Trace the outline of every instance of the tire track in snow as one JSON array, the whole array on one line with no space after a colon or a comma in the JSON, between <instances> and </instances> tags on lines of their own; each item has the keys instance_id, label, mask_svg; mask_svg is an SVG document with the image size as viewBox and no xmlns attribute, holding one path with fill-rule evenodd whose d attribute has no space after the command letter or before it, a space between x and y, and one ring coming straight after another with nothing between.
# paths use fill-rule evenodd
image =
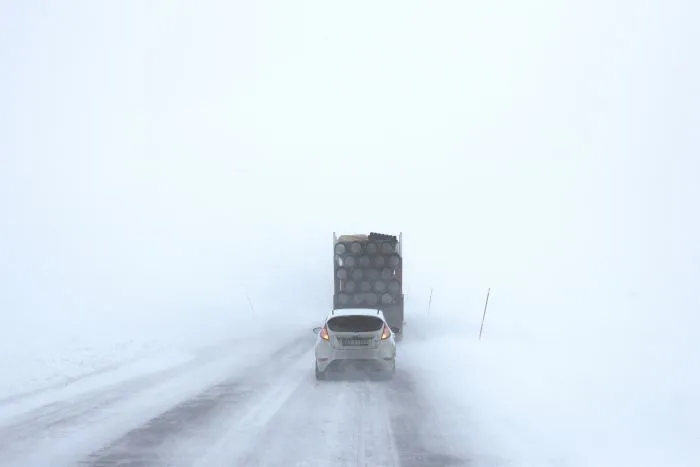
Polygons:
<instances>
[{"instance_id":1,"label":"tire track in snow","mask_svg":"<svg viewBox=\"0 0 700 467\"><path fill-rule=\"evenodd\" d=\"M417 390L416 386L409 374L402 369L398 369L393 381L387 388L386 397L388 401L392 433L399 458L401 467L462 467L471 465L468 460L449 454L449 448L444 445L440 446L440 433L434 430L435 426L430 424L431 416L429 401L425 400Z\"/></svg>"},{"instance_id":2,"label":"tire track in snow","mask_svg":"<svg viewBox=\"0 0 700 467\"><path fill-rule=\"evenodd\" d=\"M152 373L86 391L69 400L50 403L6 420L0 427L0 458L12 465L45 465L47 457L53 465L73 465L81 458L110 440L122 435L130 427L138 427L148 418L142 414L166 409L172 405L191 398L198 385L219 381L226 377L226 371L234 370L237 374L259 361L264 361L272 355L259 354L243 365L229 354L204 353L194 360ZM284 344L289 348L312 345L308 338L297 337ZM184 381L188 374L203 381ZM167 392L156 400L159 389ZM240 346L232 348L240 353Z\"/></svg>"},{"instance_id":3,"label":"tire track in snow","mask_svg":"<svg viewBox=\"0 0 700 467\"><path fill-rule=\"evenodd\" d=\"M255 426L244 424L238 425L226 435L226 442L220 445L196 466L203 467L223 465L257 467L305 467L364 466L368 467L399 466L395 453L381 383L366 380L344 381L315 381L311 364L313 360L310 356L300 362L290 379L296 380L296 389L287 396L284 404L275 403L278 408L272 416L263 420ZM244 431L253 435L240 437ZM265 398L261 403L266 404L269 399Z\"/></svg>"},{"instance_id":4,"label":"tire track in snow","mask_svg":"<svg viewBox=\"0 0 700 467\"><path fill-rule=\"evenodd\" d=\"M136 378L83 394L72 400L53 402L16 417L10 423L0 427L0 454L9 450L21 450L23 445L31 444L36 438L53 437L61 437L78 430L83 426L90 423L98 413L119 402L135 395L141 390L159 382L166 380L181 373L196 364L203 364L198 361L178 366L146 376Z\"/></svg>"},{"instance_id":5,"label":"tire track in snow","mask_svg":"<svg viewBox=\"0 0 700 467\"><path fill-rule=\"evenodd\" d=\"M438 434L428 432L429 405L416 392L414 383L406 372L398 371L395 380L389 382L360 379L316 382L313 377L311 353L306 348L293 353L288 350L279 354L285 358L272 364L264 371L264 375L245 381L236 380L212 387L199 397L178 406L91 457L83 464L90 467L229 466L264 467L461 467L469 465L465 460L443 453L433 441ZM285 370L275 374L281 367Z\"/></svg>"},{"instance_id":6,"label":"tire track in snow","mask_svg":"<svg viewBox=\"0 0 700 467\"><path fill-rule=\"evenodd\" d=\"M212 386L198 396L176 406L85 459L81 465L89 467L230 466L271 467L331 467L335 466L392 467L463 467L470 464L465 460L449 454L449 448L439 446L439 434L429 422L431 416L429 401L421 397L409 373L400 368L393 381L376 381L367 379L318 381L313 378L312 355L308 340L302 340L298 346L286 346L274 353L275 357L252 373Z\"/></svg>"},{"instance_id":7,"label":"tire track in snow","mask_svg":"<svg viewBox=\"0 0 700 467\"><path fill-rule=\"evenodd\" d=\"M122 466L134 467L138 466L183 465L192 465L192 456L197 457L199 444L195 441L203 437L202 431L222 418L236 417L240 411L261 389L272 374L280 372L303 353L307 353L311 345L307 337L283 346L284 352L276 351L268 357L268 362L264 363L248 372L210 387L195 397L176 405L147 423L129 432L119 439L89 456L80 464L92 467Z\"/></svg>"},{"instance_id":8,"label":"tire track in snow","mask_svg":"<svg viewBox=\"0 0 700 467\"><path fill-rule=\"evenodd\" d=\"M401 463L390 421L389 408L391 403L387 397L387 390L390 385L389 382L366 381L360 388L359 394L360 398L359 410L361 414L358 430L362 435L357 447L361 449L362 456L358 456L358 465L369 467L376 466L399 467Z\"/></svg>"},{"instance_id":9,"label":"tire track in snow","mask_svg":"<svg viewBox=\"0 0 700 467\"><path fill-rule=\"evenodd\" d=\"M462 467L469 465L465 460L445 453L435 441L440 433L428 433L432 426L426 425L430 416L429 405L416 393L414 384L406 372L398 372L395 381L386 382L363 378L344 379L316 382L311 369L305 363L300 366L302 374L295 377L302 379L295 391L288 396L284 404L274 403L278 408L272 417L260 420L256 425L238 424L225 436L226 441L211 452L207 458L201 460L197 467L220 465L262 467ZM265 398L259 402L264 404L269 399Z\"/></svg>"}]
</instances>

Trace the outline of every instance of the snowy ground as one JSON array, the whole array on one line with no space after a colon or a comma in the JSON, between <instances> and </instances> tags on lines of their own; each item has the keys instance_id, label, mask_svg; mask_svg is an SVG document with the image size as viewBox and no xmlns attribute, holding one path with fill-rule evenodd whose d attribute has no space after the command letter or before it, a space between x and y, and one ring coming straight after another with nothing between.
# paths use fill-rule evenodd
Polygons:
<instances>
[{"instance_id":1,"label":"snowy ground","mask_svg":"<svg viewBox=\"0 0 700 467\"><path fill-rule=\"evenodd\" d=\"M402 349L403 367L419 382L418 388L436 402L433 409L455 445L459 445L475 466L566 466L577 467L660 466L689 467L700 463L700 382L695 367L700 358L699 346L671 340L640 340L629 334L615 337L597 336L589 339L517 338L485 334L483 341L478 341L478 328L459 318L438 315L433 317L415 316L406 334L415 333L415 339L408 339Z\"/></svg>"},{"instance_id":2,"label":"snowy ground","mask_svg":"<svg viewBox=\"0 0 700 467\"><path fill-rule=\"evenodd\" d=\"M400 343L399 370L394 381L381 382L362 379L315 382L311 365L312 326L318 324L310 313L297 323L277 315L253 319L241 316L196 327L183 316L172 316L170 330L151 315L152 325L99 335L77 334L70 340L60 340L61 332L43 333L44 345L28 346L4 362L3 386L25 389L20 393L8 393L0 403L0 455L5 465L19 466L240 466L459 466L508 467L695 466L700 458L700 385L692 364L698 357L695 347L661 341L641 341L631 336L618 341L602 335L590 341L489 332L479 342L473 320L437 313L409 315L404 339ZM54 362L28 368L22 362Z\"/></svg>"},{"instance_id":3,"label":"snowy ground","mask_svg":"<svg viewBox=\"0 0 700 467\"><path fill-rule=\"evenodd\" d=\"M0 334L0 402L41 390L61 387L90 375L128 371L125 366L143 367L150 364L153 368L176 364L195 357L208 349L238 341L258 338L270 332L278 332L291 325L298 326L300 318L305 323L315 323L315 315L296 310L267 314L265 309L256 314L248 310L247 306L237 310L204 309L184 312L177 310L143 310L107 313L99 309L92 317L88 311L80 315L64 311L51 314L16 318L3 324Z\"/></svg>"},{"instance_id":4,"label":"snowy ground","mask_svg":"<svg viewBox=\"0 0 700 467\"><path fill-rule=\"evenodd\" d=\"M320 382L315 381L312 369L313 320L293 326L278 319L261 333L240 331L238 336L182 358L138 360L115 369L84 376L62 386L38 390L0 403L0 458L9 465L23 466L123 466L209 466L228 465L277 466L390 465L408 467L454 465L465 465L465 459L449 457L440 446L441 432L429 421L430 402L414 391L415 383L410 374L401 368L394 381L388 383L361 377Z\"/></svg>"}]
</instances>

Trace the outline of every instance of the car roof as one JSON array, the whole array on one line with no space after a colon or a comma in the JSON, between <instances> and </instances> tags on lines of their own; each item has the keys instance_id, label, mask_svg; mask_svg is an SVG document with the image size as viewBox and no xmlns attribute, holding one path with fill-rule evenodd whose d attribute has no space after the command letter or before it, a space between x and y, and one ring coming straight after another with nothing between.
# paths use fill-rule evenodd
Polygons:
<instances>
[{"instance_id":1,"label":"car roof","mask_svg":"<svg viewBox=\"0 0 700 467\"><path fill-rule=\"evenodd\" d=\"M344 308L342 309L336 309L332 310L328 317L329 318L339 316L355 316L359 315L366 316L378 316L383 318L383 312L376 308Z\"/></svg>"}]
</instances>

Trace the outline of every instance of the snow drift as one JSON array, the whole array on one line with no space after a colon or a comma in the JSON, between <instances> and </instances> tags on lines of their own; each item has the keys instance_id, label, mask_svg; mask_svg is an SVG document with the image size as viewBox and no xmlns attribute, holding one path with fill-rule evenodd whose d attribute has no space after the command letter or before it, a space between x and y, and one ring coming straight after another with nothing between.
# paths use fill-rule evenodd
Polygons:
<instances>
[{"instance_id":1,"label":"snow drift","mask_svg":"<svg viewBox=\"0 0 700 467\"><path fill-rule=\"evenodd\" d=\"M694 367L700 358L700 347L695 340L667 333L653 337L638 333L610 334L603 331L586 335L561 335L524 333L517 329L495 326L487 329L482 340L478 341L479 310L471 317L445 309L433 310L429 317L425 312L411 314L401 350L400 366L413 373L421 388L435 403L435 414L446 432L452 433L452 446L457 447L478 466L563 466L580 467L659 466L688 467L700 460L700 380ZM498 304L497 292L491 314L510 314Z\"/></svg>"}]
</instances>

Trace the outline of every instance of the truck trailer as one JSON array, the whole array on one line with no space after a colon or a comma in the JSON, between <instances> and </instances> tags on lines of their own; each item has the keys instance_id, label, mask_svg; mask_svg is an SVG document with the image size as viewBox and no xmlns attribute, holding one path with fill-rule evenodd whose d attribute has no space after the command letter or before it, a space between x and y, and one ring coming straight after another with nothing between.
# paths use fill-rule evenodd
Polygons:
<instances>
[{"instance_id":1,"label":"truck trailer","mask_svg":"<svg viewBox=\"0 0 700 467\"><path fill-rule=\"evenodd\" d=\"M389 325L399 337L402 333L404 321L404 297L402 277L403 264L402 251L402 233L398 236L378 233L339 235L333 232L334 290L333 303L334 309L361 308L376 308L382 311Z\"/></svg>"}]
</instances>

